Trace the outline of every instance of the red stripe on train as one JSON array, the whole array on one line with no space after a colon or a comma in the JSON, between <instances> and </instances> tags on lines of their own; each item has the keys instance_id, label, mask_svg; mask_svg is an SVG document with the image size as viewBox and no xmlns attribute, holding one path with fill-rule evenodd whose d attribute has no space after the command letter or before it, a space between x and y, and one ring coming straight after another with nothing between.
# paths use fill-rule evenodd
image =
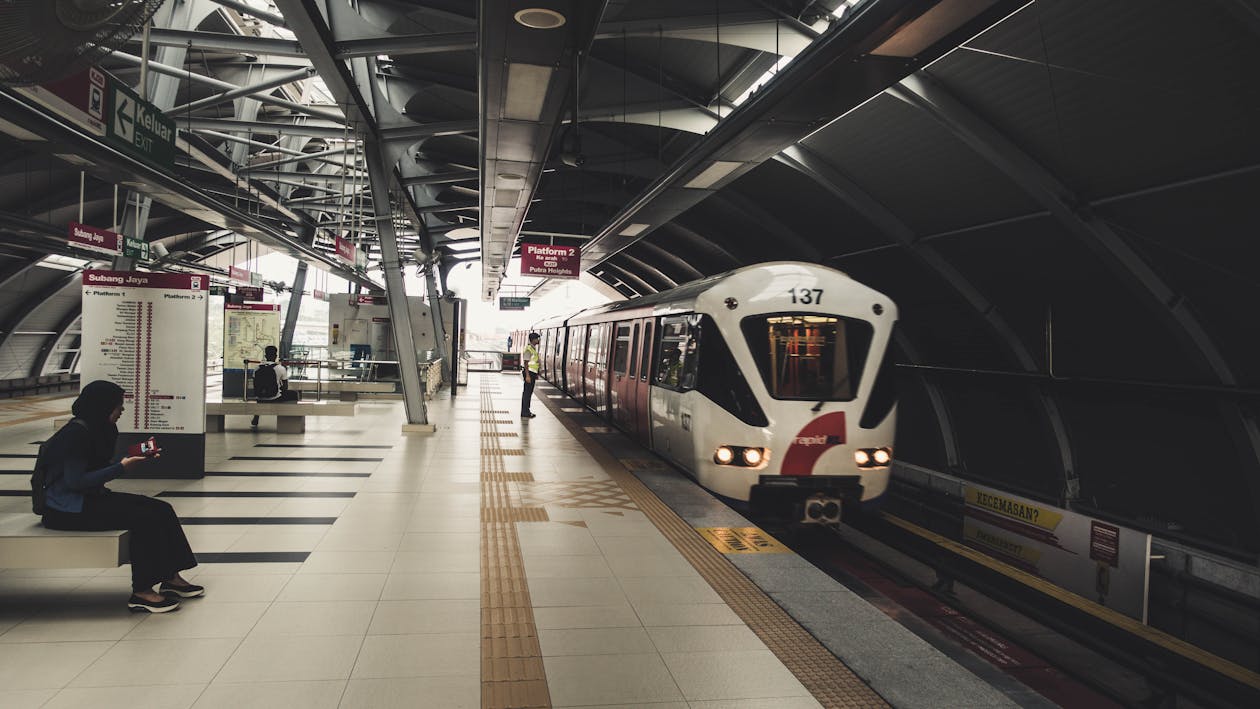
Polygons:
<instances>
[{"instance_id":1,"label":"red stripe on train","mask_svg":"<svg viewBox=\"0 0 1260 709\"><path fill-rule=\"evenodd\" d=\"M832 412L819 417L811 421L797 434L789 445L781 467L781 475L796 476L805 476L812 475L814 466L819 458L832 447L846 443L846 421L844 412Z\"/></svg>"}]
</instances>

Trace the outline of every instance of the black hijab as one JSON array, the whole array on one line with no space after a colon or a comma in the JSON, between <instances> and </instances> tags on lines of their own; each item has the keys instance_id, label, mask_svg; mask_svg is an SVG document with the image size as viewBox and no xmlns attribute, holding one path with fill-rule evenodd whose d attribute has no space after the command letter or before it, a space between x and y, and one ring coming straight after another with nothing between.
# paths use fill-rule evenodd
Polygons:
<instances>
[{"instance_id":1,"label":"black hijab","mask_svg":"<svg viewBox=\"0 0 1260 709\"><path fill-rule=\"evenodd\" d=\"M118 436L118 430L115 424L109 420L114 409L124 402L124 390L114 383L103 380L95 380L84 386L72 406L72 414L86 423L92 442L92 460L96 463L107 463L112 458Z\"/></svg>"}]
</instances>

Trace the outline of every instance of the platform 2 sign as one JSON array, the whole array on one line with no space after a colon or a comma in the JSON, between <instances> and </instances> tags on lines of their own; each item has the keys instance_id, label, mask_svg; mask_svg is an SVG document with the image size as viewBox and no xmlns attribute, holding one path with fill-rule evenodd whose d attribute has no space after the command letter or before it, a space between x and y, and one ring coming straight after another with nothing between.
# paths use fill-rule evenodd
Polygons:
<instances>
[{"instance_id":1,"label":"platform 2 sign","mask_svg":"<svg viewBox=\"0 0 1260 709\"><path fill-rule=\"evenodd\" d=\"M201 477L204 471L205 381L209 277L202 275L86 270L82 279L82 317L83 323L81 369L83 382L104 379L118 384L126 391L125 410L117 425L120 433L119 446L127 446L154 435L164 451L161 458L139 467L134 475L145 477Z\"/></svg>"},{"instance_id":2,"label":"platform 2 sign","mask_svg":"<svg viewBox=\"0 0 1260 709\"><path fill-rule=\"evenodd\" d=\"M521 242L521 276L540 276L548 278L580 278L580 254L577 246L552 245L545 243Z\"/></svg>"},{"instance_id":3,"label":"platform 2 sign","mask_svg":"<svg viewBox=\"0 0 1260 709\"><path fill-rule=\"evenodd\" d=\"M499 306L500 310L524 310L530 305L531 299L528 297L500 297L500 301Z\"/></svg>"},{"instance_id":4,"label":"platform 2 sign","mask_svg":"<svg viewBox=\"0 0 1260 709\"><path fill-rule=\"evenodd\" d=\"M968 484L964 489L966 503L963 524L963 542L973 548L1019 569L1043 578L1066 590L1146 623L1151 536L1005 492Z\"/></svg>"}]
</instances>

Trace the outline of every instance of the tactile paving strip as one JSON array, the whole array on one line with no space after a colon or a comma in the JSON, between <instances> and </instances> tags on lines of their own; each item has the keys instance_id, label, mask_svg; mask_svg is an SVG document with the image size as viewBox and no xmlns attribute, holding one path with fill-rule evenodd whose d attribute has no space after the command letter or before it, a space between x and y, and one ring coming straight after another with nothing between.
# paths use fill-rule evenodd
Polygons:
<instances>
[{"instance_id":1,"label":"tactile paving strip","mask_svg":"<svg viewBox=\"0 0 1260 709\"><path fill-rule=\"evenodd\" d=\"M732 609L811 693L822 706L830 708L889 707L888 703L802 627L666 505L607 451L598 445L591 445L586 448L606 472ZM559 418L574 433L582 427L565 417Z\"/></svg>"},{"instance_id":2,"label":"tactile paving strip","mask_svg":"<svg viewBox=\"0 0 1260 709\"><path fill-rule=\"evenodd\" d=\"M521 450L509 451L501 448L495 420L483 418L481 423L482 443L481 468L481 517L482 709L529 709L551 707L551 702L515 523L519 521L548 521L545 508L521 506L513 489L516 483L531 483L534 477L529 473L505 471L504 457L510 453L523 454ZM483 385L481 391L483 413L492 409L492 388Z\"/></svg>"}]
</instances>

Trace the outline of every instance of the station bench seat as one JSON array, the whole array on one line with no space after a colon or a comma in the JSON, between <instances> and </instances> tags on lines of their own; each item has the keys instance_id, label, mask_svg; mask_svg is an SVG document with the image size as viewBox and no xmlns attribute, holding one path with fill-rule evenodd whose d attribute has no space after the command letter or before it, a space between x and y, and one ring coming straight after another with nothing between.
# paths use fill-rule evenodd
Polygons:
<instances>
[{"instance_id":1,"label":"station bench seat","mask_svg":"<svg viewBox=\"0 0 1260 709\"><path fill-rule=\"evenodd\" d=\"M350 402L314 401L308 402L262 403L251 401L227 401L223 402L208 402L206 406L206 432L224 432L226 415L277 415L277 433L305 433L305 417L310 416L345 416L352 417L356 415L357 404Z\"/></svg>"},{"instance_id":2,"label":"station bench seat","mask_svg":"<svg viewBox=\"0 0 1260 709\"><path fill-rule=\"evenodd\" d=\"M67 531L53 530L43 527L38 517L30 513L0 513L0 569L114 568L129 562L128 532L124 530L106 531Z\"/></svg>"},{"instance_id":3,"label":"station bench seat","mask_svg":"<svg viewBox=\"0 0 1260 709\"><path fill-rule=\"evenodd\" d=\"M323 381L290 379L287 386L291 390L301 392L335 392L339 394L341 401L357 401L360 393L394 393L396 389L394 382L371 382L352 380L327 380Z\"/></svg>"}]
</instances>

